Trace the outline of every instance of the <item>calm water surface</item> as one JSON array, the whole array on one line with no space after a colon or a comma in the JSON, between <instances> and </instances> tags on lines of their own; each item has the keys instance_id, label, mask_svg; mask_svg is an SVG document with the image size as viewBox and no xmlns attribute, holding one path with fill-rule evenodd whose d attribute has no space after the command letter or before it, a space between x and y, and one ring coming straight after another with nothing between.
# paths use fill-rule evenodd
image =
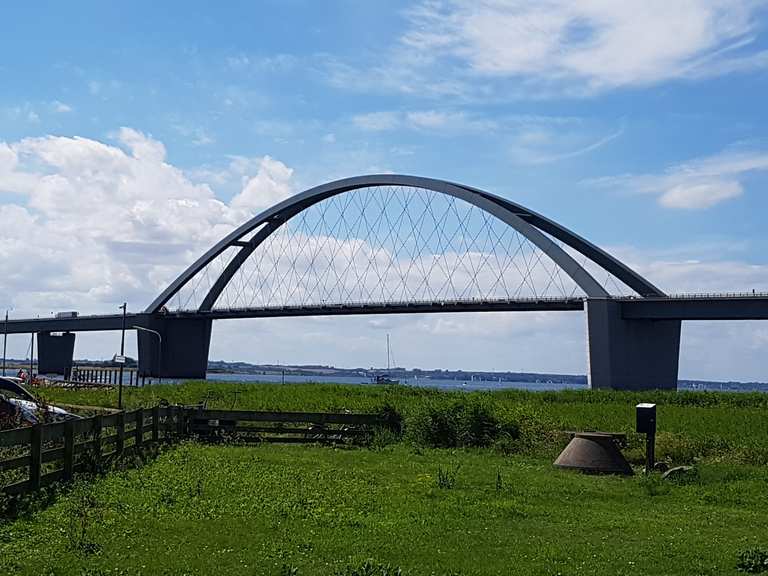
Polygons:
<instances>
[{"instance_id":1,"label":"calm water surface","mask_svg":"<svg viewBox=\"0 0 768 576\"><path fill-rule=\"evenodd\" d=\"M401 381L401 384L408 386L428 387L446 390L464 390L469 391L513 389L540 391L552 391L570 389L588 389L587 384L568 383L549 381L528 382L520 381L478 380L470 380L409 378ZM212 381L241 382L306 383L310 382L325 383L362 384L372 385L371 381L363 377L321 376L306 376L270 374L210 373L206 376ZM678 386L678 390L687 390L744 392L757 391L768 392L768 384L726 383L720 383L716 382L693 385L682 381Z\"/></svg>"}]
</instances>

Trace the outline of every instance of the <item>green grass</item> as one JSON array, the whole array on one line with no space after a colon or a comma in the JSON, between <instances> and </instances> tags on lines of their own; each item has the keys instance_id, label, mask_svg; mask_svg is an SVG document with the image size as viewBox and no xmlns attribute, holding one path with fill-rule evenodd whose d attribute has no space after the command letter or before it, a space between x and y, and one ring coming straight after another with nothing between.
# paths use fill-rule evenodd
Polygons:
<instances>
[{"instance_id":1,"label":"green grass","mask_svg":"<svg viewBox=\"0 0 768 576\"><path fill-rule=\"evenodd\" d=\"M509 391L470 394L411 388L314 384L294 385L196 382L126 390L126 407L151 406L162 400L191 405L205 400L210 408L315 411L377 411L387 406L404 415L405 435L401 442L378 449L305 446L207 446L190 443L171 449L144 467L82 481L48 507L0 525L0 574L251 575L386 576L396 571L365 571L363 564L400 566L404 575L642 575L736 574L738 562L755 564L768 545L768 430L768 395L744 394L573 391L552 393ZM629 478L588 476L553 469L550 462L568 440L563 430L603 430L629 433L629 445L625 452L635 465L643 461L642 437L634 433L634 405L642 400L658 403L658 455L672 464L695 464L695 472L685 484L662 481L658 476ZM504 432L489 449L434 449L423 447L426 415L481 415L460 425L497 421L500 430L519 430L519 436ZM44 393L49 401L114 407L116 392L47 389Z\"/></svg>"},{"instance_id":2,"label":"green grass","mask_svg":"<svg viewBox=\"0 0 768 576\"><path fill-rule=\"evenodd\" d=\"M401 567L405 575L557 575L708 575L735 574L740 551L768 544L768 469L742 465L700 464L698 475L689 484L669 484L640 477L628 478L589 476L555 470L547 460L523 455L505 456L491 449L455 450L414 449L402 444L378 450L296 446L205 446L189 443L167 452L143 468L118 472L79 485L48 508L0 527L0 573L26 575L104 574L279 575L284 566L297 569L299 575L329 576L368 560ZM454 475L453 481L438 483L440 474Z\"/></svg>"},{"instance_id":3,"label":"green grass","mask_svg":"<svg viewBox=\"0 0 768 576\"><path fill-rule=\"evenodd\" d=\"M126 390L125 402L128 407L151 406L163 399L173 403L193 404L206 400L210 408L268 410L331 411L344 409L361 412L377 410L386 405L394 407L408 419L431 406L471 401L484 403L506 419L520 424L524 443L534 455L552 457L563 447L563 436L556 432L566 430L598 430L629 433L628 458L634 462L641 462L643 439L634 433L634 405L642 401L658 402L658 457L674 464L687 464L698 458L756 465L768 465L768 428L765 424L768 407L768 394L742 394L738 393L571 391L545 393L510 390L482 393L446 392L423 388L314 384L281 385L277 384L239 384L208 382L191 382L183 385L165 385ZM116 391L46 389L43 394L52 402L105 406L116 406Z\"/></svg>"}]
</instances>

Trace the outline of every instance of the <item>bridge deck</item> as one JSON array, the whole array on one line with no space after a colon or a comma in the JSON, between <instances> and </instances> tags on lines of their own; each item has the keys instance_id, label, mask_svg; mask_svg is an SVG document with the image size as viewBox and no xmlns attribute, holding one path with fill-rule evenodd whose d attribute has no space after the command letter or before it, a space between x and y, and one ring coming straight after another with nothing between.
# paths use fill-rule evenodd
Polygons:
<instances>
[{"instance_id":1,"label":"bridge deck","mask_svg":"<svg viewBox=\"0 0 768 576\"><path fill-rule=\"evenodd\" d=\"M483 300L462 300L431 302L393 302L326 304L304 306L216 309L209 312L187 311L168 312L164 315L170 318L193 318L220 319L358 315L512 311L570 311L583 310L585 301L583 297L567 298ZM678 295L666 297L638 298L615 297L622 304L622 316L626 319L671 320L768 320L768 294L709 294L705 295ZM119 314L58 318L16 319L7 322L7 333L102 331L121 330L123 317ZM146 324L149 317L146 313L133 313L126 316L125 328Z\"/></svg>"},{"instance_id":2,"label":"bridge deck","mask_svg":"<svg viewBox=\"0 0 768 576\"><path fill-rule=\"evenodd\" d=\"M639 298L622 300L622 315L625 319L680 320L768 320L768 294L692 294L690 295L676 295L665 298Z\"/></svg>"}]
</instances>

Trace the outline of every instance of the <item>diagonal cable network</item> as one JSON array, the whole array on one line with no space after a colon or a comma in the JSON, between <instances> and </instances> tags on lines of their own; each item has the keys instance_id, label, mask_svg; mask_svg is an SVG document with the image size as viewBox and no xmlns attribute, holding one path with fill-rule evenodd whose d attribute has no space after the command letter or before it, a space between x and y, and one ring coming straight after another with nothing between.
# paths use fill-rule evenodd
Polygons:
<instances>
[{"instance_id":1,"label":"diagonal cable network","mask_svg":"<svg viewBox=\"0 0 768 576\"><path fill-rule=\"evenodd\" d=\"M248 256L223 290L214 307L241 308L384 302L448 301L478 299L565 298L579 293L578 287L566 273L527 237L492 215L455 197L416 187L391 185L360 188L329 197L300 212L278 227ZM185 307L202 300L241 248L234 248L215 259L175 297L176 306ZM617 290L621 289L614 277L601 269L598 278Z\"/></svg>"}]
</instances>

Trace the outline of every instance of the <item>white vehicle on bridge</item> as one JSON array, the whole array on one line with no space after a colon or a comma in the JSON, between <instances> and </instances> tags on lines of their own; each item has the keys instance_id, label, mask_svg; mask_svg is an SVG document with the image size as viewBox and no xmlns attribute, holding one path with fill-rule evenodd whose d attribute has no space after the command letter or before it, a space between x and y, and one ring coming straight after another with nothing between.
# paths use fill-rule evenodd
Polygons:
<instances>
[{"instance_id":1,"label":"white vehicle on bridge","mask_svg":"<svg viewBox=\"0 0 768 576\"><path fill-rule=\"evenodd\" d=\"M56 313L55 317L58 319L69 318L77 318L80 314L76 311L63 311L65 312L60 312Z\"/></svg>"}]
</instances>

